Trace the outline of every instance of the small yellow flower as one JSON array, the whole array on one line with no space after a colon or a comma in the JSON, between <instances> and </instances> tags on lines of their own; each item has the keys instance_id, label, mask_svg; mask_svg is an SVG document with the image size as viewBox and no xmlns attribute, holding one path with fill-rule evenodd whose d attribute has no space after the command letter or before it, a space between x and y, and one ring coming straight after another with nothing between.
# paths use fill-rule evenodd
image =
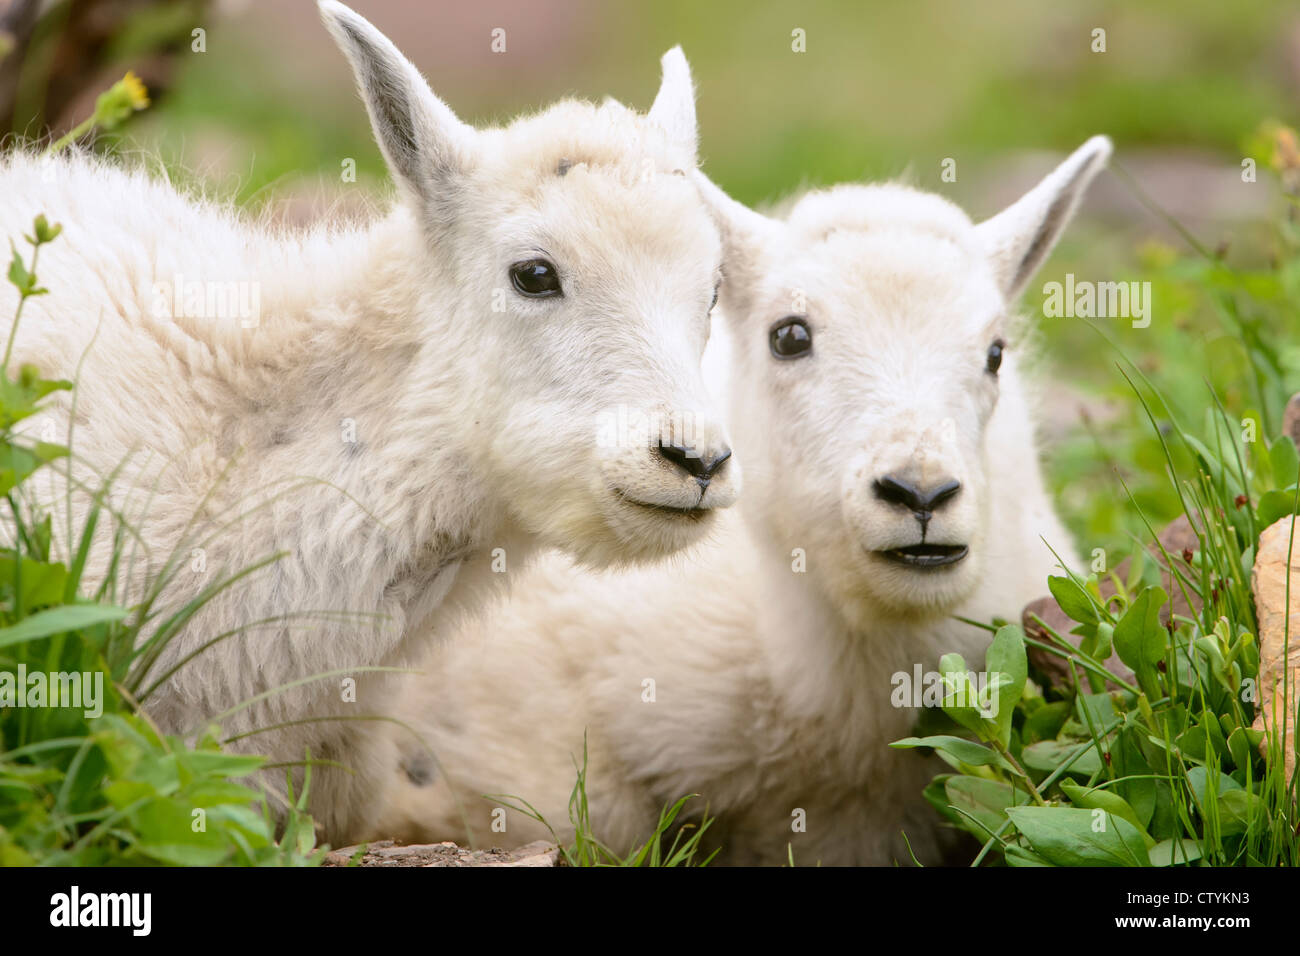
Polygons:
<instances>
[{"instance_id":1,"label":"small yellow flower","mask_svg":"<svg viewBox=\"0 0 1300 956\"><path fill-rule=\"evenodd\" d=\"M130 116L132 112L142 110L150 105L147 90L142 81L132 72L128 71L124 77L97 98L93 122L105 129L112 129Z\"/></svg>"},{"instance_id":2,"label":"small yellow flower","mask_svg":"<svg viewBox=\"0 0 1300 956\"><path fill-rule=\"evenodd\" d=\"M132 107L137 111L147 108L150 104L146 87L142 81L132 71L128 71L120 82L129 95Z\"/></svg>"}]
</instances>

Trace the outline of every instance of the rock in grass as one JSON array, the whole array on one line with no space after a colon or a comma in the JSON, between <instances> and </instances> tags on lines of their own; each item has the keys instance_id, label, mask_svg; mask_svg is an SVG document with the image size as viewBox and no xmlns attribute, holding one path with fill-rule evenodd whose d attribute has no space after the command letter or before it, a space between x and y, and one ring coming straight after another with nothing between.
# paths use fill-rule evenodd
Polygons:
<instances>
[{"instance_id":1,"label":"rock in grass","mask_svg":"<svg viewBox=\"0 0 1300 956\"><path fill-rule=\"evenodd\" d=\"M1296 535L1289 563L1287 559L1288 544L1292 536L1292 516L1287 516L1277 521L1262 532L1252 573L1252 586L1259 628L1258 639L1260 659L1258 678L1259 699L1254 729L1263 731L1282 726L1284 714L1290 714L1282 743L1286 778L1290 778L1296 764L1295 741L1296 707L1300 682L1300 597L1300 535ZM1290 567L1290 601L1288 609L1288 563ZM1267 738L1260 746L1267 758ZM1287 617L1291 622L1288 648ZM1290 671L1289 683L1284 687L1288 667Z\"/></svg>"}]
</instances>

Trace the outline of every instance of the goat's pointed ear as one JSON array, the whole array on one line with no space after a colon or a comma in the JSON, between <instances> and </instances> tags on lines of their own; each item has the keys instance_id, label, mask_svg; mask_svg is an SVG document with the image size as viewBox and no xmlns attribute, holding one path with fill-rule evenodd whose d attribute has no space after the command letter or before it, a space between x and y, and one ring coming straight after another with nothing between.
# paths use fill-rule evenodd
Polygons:
<instances>
[{"instance_id":1,"label":"goat's pointed ear","mask_svg":"<svg viewBox=\"0 0 1300 956\"><path fill-rule=\"evenodd\" d=\"M1006 209L977 226L976 230L994 268L997 280L1008 302L1014 302L1046 258L1073 215L1083 192L1094 177L1105 165L1112 151L1111 141L1106 136L1095 136L1086 142L1035 187Z\"/></svg>"},{"instance_id":2,"label":"goat's pointed ear","mask_svg":"<svg viewBox=\"0 0 1300 956\"><path fill-rule=\"evenodd\" d=\"M442 196L449 177L467 166L474 149L476 133L435 96L416 68L399 52L392 42L362 17L336 0L320 0L319 7L323 22L351 64L378 143L396 183L415 198L428 204Z\"/></svg>"},{"instance_id":3,"label":"goat's pointed ear","mask_svg":"<svg viewBox=\"0 0 1300 956\"><path fill-rule=\"evenodd\" d=\"M662 75L661 86L647 117L653 123L659 126L668 134L669 140L675 147L683 151L693 167L696 161L698 148L698 137L694 89L689 65L681 49L679 45L671 49L661 57Z\"/></svg>"},{"instance_id":4,"label":"goat's pointed ear","mask_svg":"<svg viewBox=\"0 0 1300 956\"><path fill-rule=\"evenodd\" d=\"M732 198L700 171L696 170L692 176L701 197L710 211L723 240L723 266L724 280L722 294L742 312L746 310L750 295L765 273L769 250L784 228L783 223L753 210Z\"/></svg>"}]
</instances>

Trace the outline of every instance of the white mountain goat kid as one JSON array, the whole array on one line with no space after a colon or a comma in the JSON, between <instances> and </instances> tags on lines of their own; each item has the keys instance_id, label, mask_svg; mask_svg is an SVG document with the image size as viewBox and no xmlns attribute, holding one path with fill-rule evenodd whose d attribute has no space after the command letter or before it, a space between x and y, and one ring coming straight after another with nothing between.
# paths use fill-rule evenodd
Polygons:
<instances>
[{"instance_id":1,"label":"white mountain goat kid","mask_svg":"<svg viewBox=\"0 0 1300 956\"><path fill-rule=\"evenodd\" d=\"M558 547L593 565L658 558L697 540L738 491L739 477L699 371L720 274L721 238L693 180L697 134L690 72L679 49L663 57L663 86L645 118L619 104L566 101L503 128L476 130L457 119L392 43L347 7L325 1L321 15L353 66L377 139L401 195L391 213L367 226L286 235L182 196L167 185L87 158L48 161L17 151L0 160L0 231L15 238L42 212L65 231L41 256L38 274L51 293L28 303L14 355L53 376L79 377L74 438L74 535L103 476L125 460L112 502L135 524L152 577L171 575L155 608L177 608L229 575L281 551L285 556L209 600L159 658L142 690L213 638L236 631L171 674L145 703L164 729L179 732L285 683L332 672L231 715L222 725L229 736L287 722L239 744L282 761L337 760L358 773L320 766L312 777L312 810L332 841L364 827L376 771L394 759L374 752L377 722L345 719L378 712L393 679L363 668L409 663L416 637L442 633L450 616L478 601L536 546ZM208 314L189 291L233 282L253 283L261 309L254 317ZM107 531L91 561L91 583L108 573ZM65 435L71 404L55 397L49 419ZM15 293L5 284L0 314L13 315ZM61 484L47 505L65 501Z\"/></svg>"},{"instance_id":2,"label":"white mountain goat kid","mask_svg":"<svg viewBox=\"0 0 1300 956\"><path fill-rule=\"evenodd\" d=\"M749 211L699 177L723 223L726 279L722 294L732 361L729 388L735 441L746 463L746 496L706 552L656 568L587 575L558 560L546 561L511 590L511 601L434 655L430 675L407 689L397 712L420 731L433 754L408 738L398 780L375 835L426 841L473 837L508 847L547 835L535 822L478 795L512 794L532 804L567 838L574 765L589 734L587 789L593 833L620 853L648 836L663 805L694 792L718 819L705 842L723 846L722 862L779 864L791 845L796 862L834 864L908 862L902 828L922 862L941 857L939 818L919 794L936 770L934 760L887 746L910 733L919 711L893 705L894 675L937 666L941 653L957 650L979 659L988 635L952 617L1017 619L1024 604L1041 593L1056 562L1041 535L1070 563L1074 552L1042 486L1027 389L1014 345L1022 339L1010 309L1067 224L1083 191L1108 158L1111 144L1101 137L1089 141L1018 202L979 226L945 199L900 186L843 186L805 196L783 223Z\"/></svg>"}]
</instances>

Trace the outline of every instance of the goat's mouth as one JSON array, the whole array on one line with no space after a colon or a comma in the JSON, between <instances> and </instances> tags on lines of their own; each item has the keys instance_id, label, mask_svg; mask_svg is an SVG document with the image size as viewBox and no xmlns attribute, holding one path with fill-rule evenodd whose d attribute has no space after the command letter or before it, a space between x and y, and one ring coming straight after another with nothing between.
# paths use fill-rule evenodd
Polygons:
<instances>
[{"instance_id":1,"label":"goat's mouth","mask_svg":"<svg viewBox=\"0 0 1300 956\"><path fill-rule=\"evenodd\" d=\"M700 521L712 514L713 509L698 505L687 507L672 506L643 501L630 497L625 493L615 489L615 493L620 501L639 510L653 513L677 520L692 521Z\"/></svg>"},{"instance_id":2,"label":"goat's mouth","mask_svg":"<svg viewBox=\"0 0 1300 956\"><path fill-rule=\"evenodd\" d=\"M965 545L922 544L876 552L887 560L912 567L926 569L951 565L961 561L969 554L969 548Z\"/></svg>"}]
</instances>

